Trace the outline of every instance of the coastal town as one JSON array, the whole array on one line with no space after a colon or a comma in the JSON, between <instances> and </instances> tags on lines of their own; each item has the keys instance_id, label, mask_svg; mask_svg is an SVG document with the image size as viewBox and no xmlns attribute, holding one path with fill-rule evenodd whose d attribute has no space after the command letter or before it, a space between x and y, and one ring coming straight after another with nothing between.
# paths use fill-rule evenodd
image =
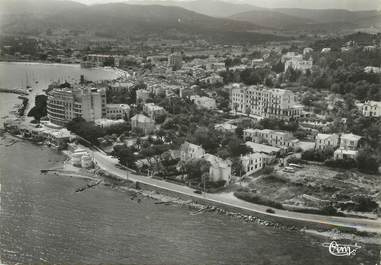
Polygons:
<instances>
[{"instance_id":1,"label":"coastal town","mask_svg":"<svg viewBox=\"0 0 381 265\"><path fill-rule=\"evenodd\" d=\"M27 81L19 87L0 87L0 93L16 93L21 103L2 120L5 134L64 154L67 159L59 170L52 168L39 168L41 174L53 173L90 179L89 183L74 192L79 193L91 189L108 179L113 187L123 187L134 193L130 200L142 195L158 200L157 204L170 204L193 205L191 216L213 211L275 228L302 231L311 228L379 238L381 230L381 64L381 34L371 32L347 32L339 34L312 33L281 37L267 40L265 36L251 43L237 37L237 43L217 41L202 37L191 39L177 32L173 33L174 39L162 38L156 34L140 35L128 39L109 37L104 31L102 36L83 30L56 29L52 27L37 34L4 34L0 40L0 61L34 63L50 65L73 65L86 72L74 78L64 73L45 87L39 84L39 77L25 72ZM115 79L95 80L85 74L95 69L104 69L118 73Z\"/></svg>"},{"instance_id":2,"label":"coastal town","mask_svg":"<svg viewBox=\"0 0 381 265\"><path fill-rule=\"evenodd\" d=\"M353 64L358 56L373 57L381 51L379 36L358 33L339 40L333 40L331 45L339 43L343 46L337 50L322 45L317 41L309 46L293 43L282 43L248 49L240 46L224 48L224 55L197 56L187 57L183 50L172 48L170 53L141 57L131 55L87 54L80 59L81 67L117 67L125 71L125 75L111 81L90 82L82 75L78 83L54 82L40 95L36 97L36 104L28 114L33 120L20 118L7 120L4 124L7 131L39 143L45 142L58 149L66 149L70 146L73 166L93 167L96 160L87 152L74 150L75 143L94 146L119 160L118 164L144 176L191 187L195 193L227 193L245 201L269 206L268 212L274 212L271 208L326 215L376 218L379 214L380 154L381 93L379 88L381 67ZM135 63L133 69L129 65L132 57ZM360 37L368 41L357 42Z\"/></svg>"}]
</instances>

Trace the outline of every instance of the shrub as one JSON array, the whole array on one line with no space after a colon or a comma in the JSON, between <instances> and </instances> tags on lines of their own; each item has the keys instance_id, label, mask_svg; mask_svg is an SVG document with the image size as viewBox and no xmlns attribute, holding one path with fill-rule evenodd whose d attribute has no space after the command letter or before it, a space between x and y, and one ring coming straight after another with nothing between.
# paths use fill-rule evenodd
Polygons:
<instances>
[{"instance_id":1,"label":"shrub","mask_svg":"<svg viewBox=\"0 0 381 265\"><path fill-rule=\"evenodd\" d=\"M271 174L267 176L264 179L270 182L288 183L288 179L280 175L276 174Z\"/></svg>"},{"instance_id":2,"label":"shrub","mask_svg":"<svg viewBox=\"0 0 381 265\"><path fill-rule=\"evenodd\" d=\"M265 174L270 174L274 172L274 167L270 166L266 166L262 169L262 173Z\"/></svg>"},{"instance_id":3,"label":"shrub","mask_svg":"<svg viewBox=\"0 0 381 265\"><path fill-rule=\"evenodd\" d=\"M325 165L330 167L339 168L347 169L351 169L356 167L356 161L352 159L339 159L337 160L332 159L325 161Z\"/></svg>"},{"instance_id":4,"label":"shrub","mask_svg":"<svg viewBox=\"0 0 381 265\"><path fill-rule=\"evenodd\" d=\"M305 160L321 162L323 162L333 156L333 151L332 149L320 150L316 150L310 149L312 150L306 150L306 151L302 153L302 159Z\"/></svg>"},{"instance_id":5,"label":"shrub","mask_svg":"<svg viewBox=\"0 0 381 265\"><path fill-rule=\"evenodd\" d=\"M303 162L303 160L298 158L294 156L290 156L287 161L290 165L290 163L295 164L302 164Z\"/></svg>"}]
</instances>

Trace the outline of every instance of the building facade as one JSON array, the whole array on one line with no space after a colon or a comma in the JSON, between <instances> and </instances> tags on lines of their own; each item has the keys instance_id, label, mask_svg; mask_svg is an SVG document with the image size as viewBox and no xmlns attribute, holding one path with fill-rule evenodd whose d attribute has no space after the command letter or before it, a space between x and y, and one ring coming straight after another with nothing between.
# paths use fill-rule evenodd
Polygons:
<instances>
[{"instance_id":1,"label":"building facade","mask_svg":"<svg viewBox=\"0 0 381 265\"><path fill-rule=\"evenodd\" d=\"M143 105L143 111L146 115L152 119L156 119L157 117L166 113L165 109L162 107L158 106L153 103L147 103Z\"/></svg>"},{"instance_id":2,"label":"building facade","mask_svg":"<svg viewBox=\"0 0 381 265\"><path fill-rule=\"evenodd\" d=\"M54 88L48 92L47 107L48 119L53 123L60 125L65 125L74 118L81 117L87 121L93 121L106 116L106 93L104 88L99 89L88 87L76 87L74 88Z\"/></svg>"},{"instance_id":3,"label":"building facade","mask_svg":"<svg viewBox=\"0 0 381 265\"><path fill-rule=\"evenodd\" d=\"M256 86L242 87L237 85L231 89L231 106L232 110L240 113L260 116L264 118L276 118L288 120L292 118L298 118L302 114L303 106L298 104L297 105L296 97L293 92L285 89L270 89L263 86Z\"/></svg>"},{"instance_id":4,"label":"building facade","mask_svg":"<svg viewBox=\"0 0 381 265\"><path fill-rule=\"evenodd\" d=\"M181 69L182 67L183 61L183 57L181 53L173 53L168 56L168 67L175 71Z\"/></svg>"},{"instance_id":5,"label":"building facade","mask_svg":"<svg viewBox=\"0 0 381 265\"><path fill-rule=\"evenodd\" d=\"M148 90L142 89L138 89L140 90L136 90L136 103L139 103L140 101L144 103L150 96L150 92Z\"/></svg>"},{"instance_id":6,"label":"building facade","mask_svg":"<svg viewBox=\"0 0 381 265\"><path fill-rule=\"evenodd\" d=\"M347 150L357 150L359 145L359 142L362 137L351 133L352 134L342 134L340 138L340 149Z\"/></svg>"},{"instance_id":7,"label":"building facade","mask_svg":"<svg viewBox=\"0 0 381 265\"><path fill-rule=\"evenodd\" d=\"M128 118L129 116L130 111L130 107L126 104L107 104L106 107L106 118L109 119L114 120Z\"/></svg>"},{"instance_id":8,"label":"building facade","mask_svg":"<svg viewBox=\"0 0 381 265\"><path fill-rule=\"evenodd\" d=\"M132 129L137 128L141 129L144 133L144 134L148 134L152 133L155 129L155 121L150 118L142 114L138 114L131 118L131 125Z\"/></svg>"},{"instance_id":9,"label":"building facade","mask_svg":"<svg viewBox=\"0 0 381 265\"><path fill-rule=\"evenodd\" d=\"M225 185L230 183L231 177L231 162L228 160L224 160L218 157L211 154L205 154L202 158L210 163L209 174L209 181L213 182L224 181L225 181Z\"/></svg>"},{"instance_id":10,"label":"building facade","mask_svg":"<svg viewBox=\"0 0 381 265\"><path fill-rule=\"evenodd\" d=\"M295 139L292 134L293 133L281 131L277 131L266 129L262 130L256 129L244 129L243 134L245 141L251 141L253 142L262 144L263 143L276 147L286 148L290 147L291 148L297 148L299 143L299 140Z\"/></svg>"},{"instance_id":11,"label":"building facade","mask_svg":"<svg viewBox=\"0 0 381 265\"><path fill-rule=\"evenodd\" d=\"M244 171L243 173L248 174L248 175L258 171L264 168L268 162L269 160L269 156L265 154L261 153L251 153L240 158Z\"/></svg>"},{"instance_id":12,"label":"building facade","mask_svg":"<svg viewBox=\"0 0 381 265\"><path fill-rule=\"evenodd\" d=\"M203 157L205 155L205 151L202 147L188 142L184 142L181 146L180 149L180 157L181 161L185 162L190 160Z\"/></svg>"},{"instance_id":13,"label":"building facade","mask_svg":"<svg viewBox=\"0 0 381 265\"><path fill-rule=\"evenodd\" d=\"M336 134L324 134L318 133L315 139L315 149L318 150L324 150L330 148L335 149L338 147L339 143L339 136Z\"/></svg>"},{"instance_id":14,"label":"building facade","mask_svg":"<svg viewBox=\"0 0 381 265\"><path fill-rule=\"evenodd\" d=\"M285 72L290 68L301 71L302 73L306 73L307 70L311 70L313 66L313 62L312 58L305 60L303 58L297 57L295 58L293 58L286 61L285 64L284 72Z\"/></svg>"},{"instance_id":15,"label":"building facade","mask_svg":"<svg viewBox=\"0 0 381 265\"><path fill-rule=\"evenodd\" d=\"M381 102L379 101L367 101L364 103L357 104L358 107L362 113L365 117L380 117L381 115Z\"/></svg>"}]
</instances>

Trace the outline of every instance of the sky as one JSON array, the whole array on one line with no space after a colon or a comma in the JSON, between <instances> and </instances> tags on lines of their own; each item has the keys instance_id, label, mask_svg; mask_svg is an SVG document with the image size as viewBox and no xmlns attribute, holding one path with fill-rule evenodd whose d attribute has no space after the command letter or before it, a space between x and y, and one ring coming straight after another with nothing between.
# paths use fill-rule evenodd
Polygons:
<instances>
[{"instance_id":1,"label":"sky","mask_svg":"<svg viewBox=\"0 0 381 265\"><path fill-rule=\"evenodd\" d=\"M222 0L227 2L244 3L250 4L263 7L272 8L280 7L291 8L299 8L322 9L337 9L360 10L372 10L376 9L381 10L381 0ZM73 0L75 1L87 4L93 4L113 2L128 2L128 0ZM175 1L188 1L186 0L172 0Z\"/></svg>"}]
</instances>

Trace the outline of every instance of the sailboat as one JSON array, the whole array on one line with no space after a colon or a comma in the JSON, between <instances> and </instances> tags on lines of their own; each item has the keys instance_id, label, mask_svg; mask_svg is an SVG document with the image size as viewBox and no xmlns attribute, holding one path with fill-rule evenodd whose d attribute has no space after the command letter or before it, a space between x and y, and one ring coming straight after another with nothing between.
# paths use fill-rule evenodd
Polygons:
<instances>
[{"instance_id":1,"label":"sailboat","mask_svg":"<svg viewBox=\"0 0 381 265\"><path fill-rule=\"evenodd\" d=\"M27 88L30 93L31 90L31 86L29 84L29 79L28 72L24 72L26 73L26 90Z\"/></svg>"}]
</instances>

